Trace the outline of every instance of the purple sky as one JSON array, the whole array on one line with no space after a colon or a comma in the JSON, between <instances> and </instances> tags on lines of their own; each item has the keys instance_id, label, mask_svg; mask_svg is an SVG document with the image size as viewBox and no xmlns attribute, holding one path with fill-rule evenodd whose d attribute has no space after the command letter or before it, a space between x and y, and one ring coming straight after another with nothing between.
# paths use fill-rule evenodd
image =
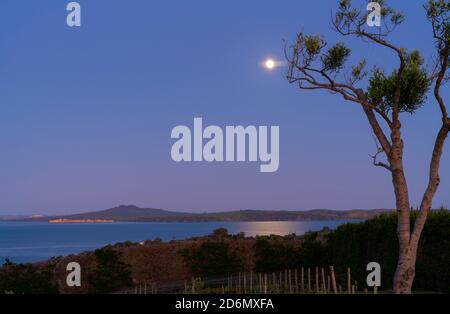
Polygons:
<instances>
[{"instance_id":1,"label":"purple sky","mask_svg":"<svg viewBox=\"0 0 450 314\"><path fill-rule=\"evenodd\" d=\"M390 176L384 169L372 167L370 156L375 149L370 129L360 108L324 92L306 92L289 85L283 77L283 67L269 73L258 64L266 58L283 59L283 39L292 40L297 31L325 34L329 42L346 41L354 51L353 58L366 57L370 65L379 64L391 70L397 61L390 52L359 41L340 38L329 29L330 10L335 7L337 1L242 1L176 0L172 1L116 0L81 1L83 26L78 30L66 27L65 1L1 0L0 8L0 214L65 213L103 209L123 204L187 211L210 211L244 209L283 209L300 210L316 208L340 209L394 207L394 202ZM194 117L202 117L205 125L280 125L280 169L274 174L260 173L258 163L174 163L170 157L172 127L182 124L192 126ZM428 162L441 117L434 99L430 94L427 104L414 115L403 115L406 144L405 161L412 205L417 206L427 182ZM425 20L421 1L395 1L408 18L392 37L393 41L409 49L420 48L429 62L432 55L431 29ZM450 204L450 148L447 142L441 170L442 184L434 202L435 206ZM450 94L447 87L442 94L450 102Z\"/></svg>"}]
</instances>

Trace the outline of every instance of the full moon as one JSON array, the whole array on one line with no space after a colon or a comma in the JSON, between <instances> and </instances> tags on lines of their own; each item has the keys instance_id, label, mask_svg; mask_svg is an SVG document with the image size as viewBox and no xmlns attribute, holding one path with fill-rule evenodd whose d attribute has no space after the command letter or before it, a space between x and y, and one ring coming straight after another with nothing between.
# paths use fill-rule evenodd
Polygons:
<instances>
[{"instance_id":1,"label":"full moon","mask_svg":"<svg viewBox=\"0 0 450 314\"><path fill-rule=\"evenodd\" d=\"M266 68L271 70L272 69L276 68L275 67L275 61L272 59L268 59L267 61L266 59L265 66Z\"/></svg>"}]
</instances>

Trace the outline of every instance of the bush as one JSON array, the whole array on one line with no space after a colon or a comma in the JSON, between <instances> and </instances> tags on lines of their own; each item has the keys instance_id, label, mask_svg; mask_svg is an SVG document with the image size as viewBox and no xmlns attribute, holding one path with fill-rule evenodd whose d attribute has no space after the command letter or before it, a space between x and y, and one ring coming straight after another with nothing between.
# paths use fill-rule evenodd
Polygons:
<instances>
[{"instance_id":1,"label":"bush","mask_svg":"<svg viewBox=\"0 0 450 314\"><path fill-rule=\"evenodd\" d=\"M53 280L53 270L52 266L41 267L30 264L13 264L7 260L0 272L0 294L8 293L19 294L57 294L58 290L57 286Z\"/></svg>"},{"instance_id":2,"label":"bush","mask_svg":"<svg viewBox=\"0 0 450 314\"><path fill-rule=\"evenodd\" d=\"M283 237L271 240L266 237L258 237L255 244L255 272L271 272L280 271L291 268L295 268L295 265L298 264L298 249L288 243L291 241L284 241Z\"/></svg>"},{"instance_id":3,"label":"bush","mask_svg":"<svg viewBox=\"0 0 450 314\"><path fill-rule=\"evenodd\" d=\"M108 293L120 290L121 289L129 287L132 285L131 272L129 267L130 266L121 261L121 254L117 251L111 248L106 247L95 251L96 267L89 276L89 280L91 288L91 293Z\"/></svg>"},{"instance_id":4,"label":"bush","mask_svg":"<svg viewBox=\"0 0 450 314\"><path fill-rule=\"evenodd\" d=\"M361 283L365 283L367 274L365 267L370 262L377 262L381 265L382 277L382 288L387 289L391 288L398 258L397 221L396 213L382 215L361 223L355 224L351 223L340 226L330 235L328 245L330 249L331 259L330 264L335 266L338 272L345 272L345 267L351 267L353 278ZM447 210L431 211L421 237L416 266L416 274L413 289L417 291L431 291L450 292L450 214ZM411 226L413 224L418 212L411 212Z\"/></svg>"},{"instance_id":5,"label":"bush","mask_svg":"<svg viewBox=\"0 0 450 314\"><path fill-rule=\"evenodd\" d=\"M351 268L353 279L365 285L367 273L366 266L369 262L377 262L381 265L382 275L382 288L390 288L392 284L392 275L395 271L398 254L398 243L396 231L396 215L391 214L387 215L382 215L370 220L360 223L351 223L345 224L337 228L330 236L328 245L330 249L331 260L330 264L335 266L338 273L345 274L347 266Z\"/></svg>"},{"instance_id":6,"label":"bush","mask_svg":"<svg viewBox=\"0 0 450 314\"><path fill-rule=\"evenodd\" d=\"M318 240L318 233L315 232L304 235L304 241L297 255L297 268L299 264L300 265L306 267L316 267L314 266L325 267L330 265L330 249L326 242L324 243Z\"/></svg>"},{"instance_id":7,"label":"bush","mask_svg":"<svg viewBox=\"0 0 450 314\"><path fill-rule=\"evenodd\" d=\"M303 267L325 267L333 265L336 270L338 284L346 287L346 268L351 267L352 278L364 287L368 273L366 267L369 262L376 262L380 264L382 275L382 289L391 289L398 258L397 219L396 213L382 215L360 223L348 223L340 226L321 239L319 237L320 233L315 232L306 234L303 238L302 246L295 246L295 241L289 236L272 238L268 237L258 237L255 246L255 272L270 272ZM416 274L413 289L417 291L450 292L450 213L446 210L438 210L430 213L420 240L416 268ZM411 212L411 225L412 227L417 216L417 212Z\"/></svg>"},{"instance_id":8,"label":"bush","mask_svg":"<svg viewBox=\"0 0 450 314\"><path fill-rule=\"evenodd\" d=\"M195 248L186 249L180 252L182 255L186 264L196 276L223 276L233 274L241 271L242 265L241 261L235 252L231 250L229 244L223 241L213 241L209 240L202 243L199 247Z\"/></svg>"}]
</instances>

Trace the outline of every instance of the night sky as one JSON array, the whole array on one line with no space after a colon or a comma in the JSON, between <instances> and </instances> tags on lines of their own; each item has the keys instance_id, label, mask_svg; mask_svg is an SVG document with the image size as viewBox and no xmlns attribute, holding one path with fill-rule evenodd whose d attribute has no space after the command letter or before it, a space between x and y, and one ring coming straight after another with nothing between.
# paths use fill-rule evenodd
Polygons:
<instances>
[{"instance_id":1,"label":"night sky","mask_svg":"<svg viewBox=\"0 0 450 314\"><path fill-rule=\"evenodd\" d=\"M302 91L286 81L283 66L269 72L259 64L267 58L283 60L284 41L292 41L298 31L324 34L330 44L343 40L354 50L350 62L366 57L370 68L377 63L390 71L397 65L397 58L391 51L354 39L339 37L329 27L329 19L337 1L188 0L153 1L141 0L80 0L82 11L82 28L69 28L66 24L66 1L1 0L0 9L0 214L68 213L104 209L122 204L186 211L211 211L245 209L279 209L302 210L317 208L347 209L360 208L391 208L395 206L390 175L385 169L373 167L370 156L376 148L361 107L323 91ZM192 126L194 117L202 117L205 125L280 125L280 169L274 173L259 173L259 163L174 163L170 157L172 128L181 124ZM431 94L427 102L415 115L402 114L406 147L405 162L412 206L418 206L427 182L428 165L434 140L441 120L437 102ZM422 1L390 1L407 15L407 21L391 36L391 41L402 47L421 49L428 63L433 55L431 29L425 18ZM442 183L434 203L435 207L450 204L450 143L446 144L441 169ZM450 94L446 86L442 95L450 102Z\"/></svg>"}]
</instances>

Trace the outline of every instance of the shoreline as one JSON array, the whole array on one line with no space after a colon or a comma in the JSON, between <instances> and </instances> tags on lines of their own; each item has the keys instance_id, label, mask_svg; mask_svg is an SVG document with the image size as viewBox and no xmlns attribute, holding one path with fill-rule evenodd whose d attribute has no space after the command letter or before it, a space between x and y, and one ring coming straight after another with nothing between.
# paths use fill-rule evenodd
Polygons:
<instances>
[{"instance_id":1,"label":"shoreline","mask_svg":"<svg viewBox=\"0 0 450 314\"><path fill-rule=\"evenodd\" d=\"M64 219L60 218L58 219L52 219L48 220L49 223L56 224L75 223L112 223L116 222L114 220L104 219Z\"/></svg>"}]
</instances>

